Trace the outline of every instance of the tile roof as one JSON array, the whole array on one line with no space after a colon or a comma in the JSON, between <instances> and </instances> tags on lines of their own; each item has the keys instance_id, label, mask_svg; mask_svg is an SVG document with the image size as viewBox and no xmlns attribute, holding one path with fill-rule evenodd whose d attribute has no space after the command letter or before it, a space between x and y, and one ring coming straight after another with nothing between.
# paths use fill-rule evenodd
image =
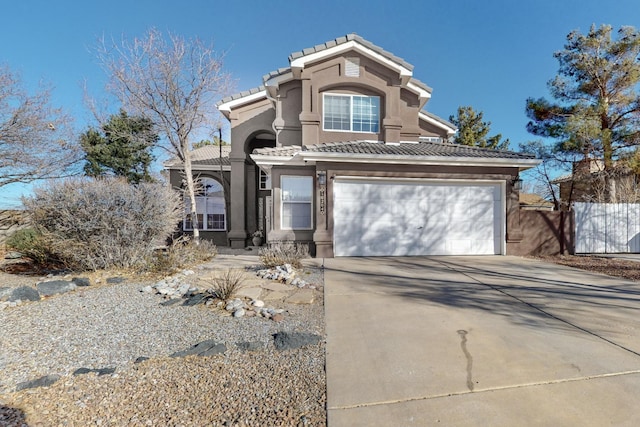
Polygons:
<instances>
[{"instance_id":1,"label":"tile roof","mask_svg":"<svg viewBox=\"0 0 640 427\"><path fill-rule=\"evenodd\" d=\"M401 65L409 70L413 70L413 65L409 64L409 63L376 45L366 40L354 33L352 33L345 36L336 38L336 39L293 53L289 55L289 62L301 57L325 50L351 41L355 41L381 55L388 59Z\"/></svg>"},{"instance_id":2,"label":"tile roof","mask_svg":"<svg viewBox=\"0 0 640 427\"><path fill-rule=\"evenodd\" d=\"M432 113L425 110L421 110L420 113L425 115L434 120L442 124L447 127L451 128L452 129L457 129L456 125Z\"/></svg>"},{"instance_id":3,"label":"tile roof","mask_svg":"<svg viewBox=\"0 0 640 427\"><path fill-rule=\"evenodd\" d=\"M301 152L316 153L354 154L398 156L449 157L487 158L498 159L514 159L518 160L535 159L535 155L467 146L456 144L428 142L389 144L381 142L365 141L350 141L346 142L325 143L308 146L292 146L255 149L253 155L278 156L286 157L293 156Z\"/></svg>"},{"instance_id":4,"label":"tile roof","mask_svg":"<svg viewBox=\"0 0 640 427\"><path fill-rule=\"evenodd\" d=\"M265 87L261 85L262 86L252 88L248 90L237 93L226 97L222 99L215 104L216 106L217 107L227 102L246 97L247 96L255 94L265 90Z\"/></svg>"},{"instance_id":5,"label":"tile roof","mask_svg":"<svg viewBox=\"0 0 640 427\"><path fill-rule=\"evenodd\" d=\"M220 165L221 161L223 166L230 166L229 156L231 149L231 145L222 145L222 158L220 158L220 147L216 145L206 145L197 149L196 149L191 152L191 156L192 164L196 166L211 165L215 166ZM165 167L178 166L183 165L177 159L173 158L165 163Z\"/></svg>"},{"instance_id":6,"label":"tile roof","mask_svg":"<svg viewBox=\"0 0 640 427\"><path fill-rule=\"evenodd\" d=\"M308 48L293 53L289 55L289 62L301 57L328 49L351 41L355 41L369 49L396 63L413 72L413 66L401 58L368 41L354 33L352 33L327 42ZM239 93L228 96L217 102L216 106L257 93L264 90L266 86L262 85ZM263 81L265 85L268 80L285 74L292 71L290 67L283 67L268 73L263 76ZM432 88L415 78L411 78L411 82L420 88L428 92L432 92Z\"/></svg>"},{"instance_id":7,"label":"tile roof","mask_svg":"<svg viewBox=\"0 0 640 427\"><path fill-rule=\"evenodd\" d=\"M192 163L195 165L220 165L220 161L224 165L230 165L229 155L231 150L231 145L224 145L221 147L214 145L207 145L192 151ZM220 148L222 148L222 158L220 158Z\"/></svg>"}]
</instances>

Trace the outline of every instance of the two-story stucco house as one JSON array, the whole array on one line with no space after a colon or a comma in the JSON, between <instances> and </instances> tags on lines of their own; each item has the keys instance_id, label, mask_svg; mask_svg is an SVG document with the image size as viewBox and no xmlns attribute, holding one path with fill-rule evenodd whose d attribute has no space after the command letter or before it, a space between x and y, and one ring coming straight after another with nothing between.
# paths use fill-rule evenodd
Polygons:
<instances>
[{"instance_id":1,"label":"two-story stucco house","mask_svg":"<svg viewBox=\"0 0 640 427\"><path fill-rule=\"evenodd\" d=\"M217 244L240 248L249 244L253 231L264 230L267 242L292 241L308 243L312 252L319 257L448 254L507 254L509 243L521 240L517 190L513 188L521 170L534 166L539 161L525 154L467 147L448 143L456 129L452 124L424 110L433 90L413 77L413 67L403 60L356 35L352 34L290 55L289 66L267 74L260 87L223 99L217 106L231 124L230 153L220 155L212 148L198 150L194 166L209 190L203 193L198 205L202 207L202 236L213 239ZM230 183L230 203L225 206L219 173L226 174ZM176 186L180 181L178 170L172 169L171 181Z\"/></svg>"}]
</instances>

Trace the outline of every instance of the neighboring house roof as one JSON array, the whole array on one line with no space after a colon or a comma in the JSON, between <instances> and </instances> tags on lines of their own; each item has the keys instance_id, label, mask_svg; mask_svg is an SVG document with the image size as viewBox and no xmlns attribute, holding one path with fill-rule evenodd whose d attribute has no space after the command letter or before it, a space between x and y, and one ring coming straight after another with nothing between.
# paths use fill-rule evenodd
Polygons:
<instances>
[{"instance_id":1,"label":"neighboring house roof","mask_svg":"<svg viewBox=\"0 0 640 427\"><path fill-rule=\"evenodd\" d=\"M387 143L375 141L349 141L345 142L325 143L308 146L292 146L256 149L251 156L254 161L260 165L321 161L331 161L336 162L345 161L349 162L429 164L492 165L496 164L529 168L541 162L532 155L507 151L502 151L447 143L419 142Z\"/></svg>"},{"instance_id":2,"label":"neighboring house roof","mask_svg":"<svg viewBox=\"0 0 640 427\"><path fill-rule=\"evenodd\" d=\"M557 184L565 182L569 182L573 180L573 175L571 174L566 174L568 175L563 175L551 180L551 184Z\"/></svg>"},{"instance_id":3,"label":"neighboring house roof","mask_svg":"<svg viewBox=\"0 0 640 427\"><path fill-rule=\"evenodd\" d=\"M525 193L519 192L519 201L520 205L524 205L533 207L544 208L553 208L553 203L545 199L537 194L529 193Z\"/></svg>"},{"instance_id":4,"label":"neighboring house roof","mask_svg":"<svg viewBox=\"0 0 640 427\"><path fill-rule=\"evenodd\" d=\"M222 145L222 147L215 145L206 145L192 151L191 154L192 165L194 170L207 170L205 169L219 170L221 162L224 170L229 170L231 164L229 158L231 147L230 145ZM173 158L164 163L165 169L183 169L182 162L175 158ZM220 149L222 149L222 157L220 157Z\"/></svg>"}]
</instances>

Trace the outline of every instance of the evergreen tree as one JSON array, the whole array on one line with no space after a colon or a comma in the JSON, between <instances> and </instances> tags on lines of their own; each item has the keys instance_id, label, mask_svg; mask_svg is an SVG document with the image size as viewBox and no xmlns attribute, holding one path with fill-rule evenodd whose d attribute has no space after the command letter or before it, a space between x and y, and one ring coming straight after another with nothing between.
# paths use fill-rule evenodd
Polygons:
<instances>
[{"instance_id":1,"label":"evergreen tree","mask_svg":"<svg viewBox=\"0 0 640 427\"><path fill-rule=\"evenodd\" d=\"M543 98L527 99L526 112L531 121L527 125L527 131L537 136L555 138L556 144L555 149L560 152L579 153L588 158L603 159L605 174L613 174L616 159L628 154L632 147L640 145L640 99L637 91L640 81L640 33L633 27L621 27L617 33L617 40L612 39L612 28L606 24L598 28L592 26L588 34L584 35L577 30L569 33L564 49L553 54L559 62L558 75L548 83L553 102ZM611 179L608 184L609 201L616 201L615 180Z\"/></svg>"},{"instance_id":2,"label":"evergreen tree","mask_svg":"<svg viewBox=\"0 0 640 427\"><path fill-rule=\"evenodd\" d=\"M86 175L95 177L97 176L112 175L125 177L131 183L147 182L152 181L149 171L150 166L154 159L150 149L157 143L159 136L153 131L154 125L148 118L129 116L123 109L117 115L112 115L106 123L102 125L100 130L92 128L80 136L80 143L85 153L86 162L84 168Z\"/></svg>"},{"instance_id":3,"label":"evergreen tree","mask_svg":"<svg viewBox=\"0 0 640 427\"><path fill-rule=\"evenodd\" d=\"M499 134L489 137L490 128L491 122L487 122L483 121L483 112L477 112L470 106L462 106L458 108L456 116L450 116L449 120L459 129L454 139L454 143L470 146L474 146L501 150L505 150L509 148L509 139L501 140L503 135Z\"/></svg>"}]
</instances>

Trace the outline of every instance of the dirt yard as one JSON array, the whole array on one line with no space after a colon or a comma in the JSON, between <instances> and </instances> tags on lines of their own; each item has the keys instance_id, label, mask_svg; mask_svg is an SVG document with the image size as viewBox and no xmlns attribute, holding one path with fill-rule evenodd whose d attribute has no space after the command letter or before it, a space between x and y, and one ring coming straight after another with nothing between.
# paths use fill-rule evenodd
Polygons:
<instances>
[{"instance_id":1,"label":"dirt yard","mask_svg":"<svg viewBox=\"0 0 640 427\"><path fill-rule=\"evenodd\" d=\"M603 257L595 255L566 255L568 256L544 257L537 258L549 262L585 270L622 278L635 281L640 281L640 262L627 260Z\"/></svg>"}]
</instances>

